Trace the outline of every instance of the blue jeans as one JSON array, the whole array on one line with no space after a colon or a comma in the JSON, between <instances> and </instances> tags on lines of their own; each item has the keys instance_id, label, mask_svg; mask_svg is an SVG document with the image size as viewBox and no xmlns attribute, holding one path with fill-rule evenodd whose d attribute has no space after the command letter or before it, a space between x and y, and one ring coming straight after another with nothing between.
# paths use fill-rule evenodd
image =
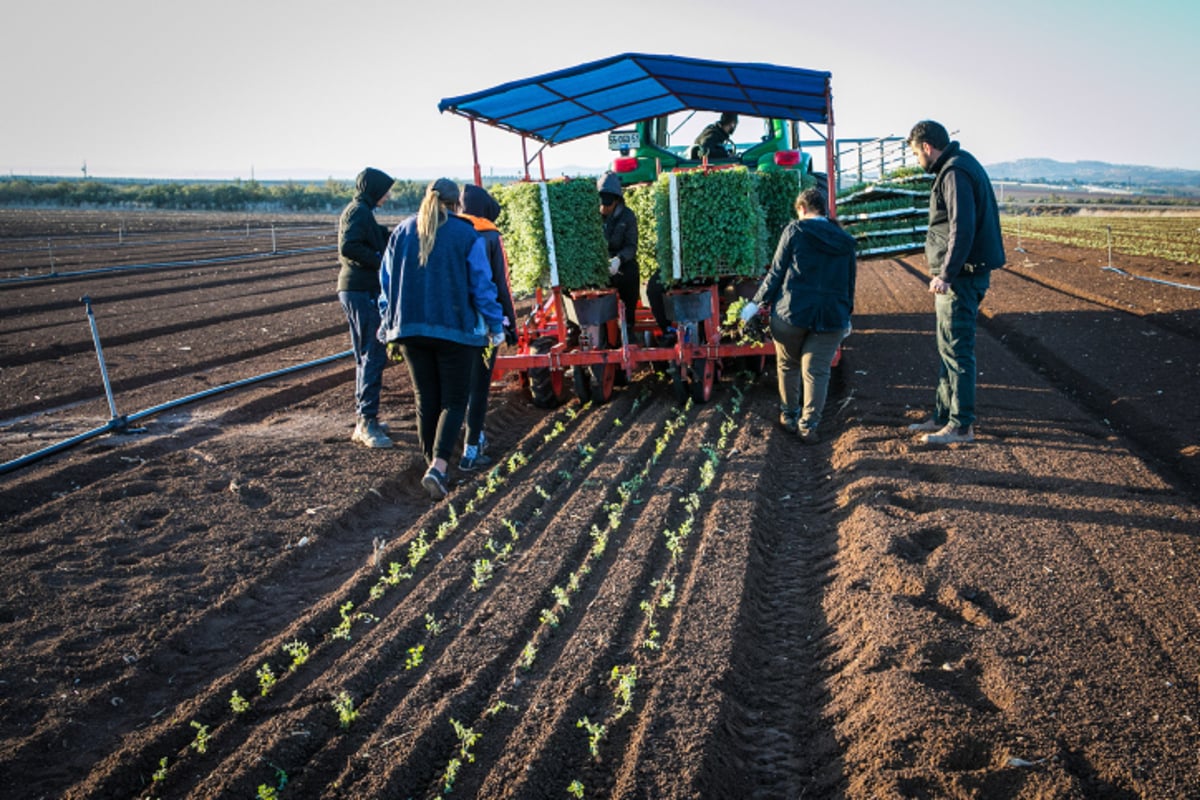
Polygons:
<instances>
[{"instance_id":1,"label":"blue jeans","mask_svg":"<svg viewBox=\"0 0 1200 800\"><path fill-rule=\"evenodd\" d=\"M975 351L976 323L980 305L990 285L990 275L986 272L974 274L961 274L952 281L950 290L945 294L935 295L936 342L940 363L935 399L934 421L963 428L976 422L976 383L977 371Z\"/></svg>"},{"instance_id":2,"label":"blue jeans","mask_svg":"<svg viewBox=\"0 0 1200 800\"><path fill-rule=\"evenodd\" d=\"M799 425L813 430L819 425L827 397L833 359L838 347L847 334L845 330L821 332L793 326L772 315L771 331L777 358L777 371L781 408L784 414L799 417Z\"/></svg>"},{"instance_id":3,"label":"blue jeans","mask_svg":"<svg viewBox=\"0 0 1200 800\"><path fill-rule=\"evenodd\" d=\"M369 292L350 292L342 291L337 293L349 326L351 342L356 365L355 395L357 414L361 417L378 417L383 372L387 359L386 346L377 339L381 318L376 295Z\"/></svg>"}]
</instances>

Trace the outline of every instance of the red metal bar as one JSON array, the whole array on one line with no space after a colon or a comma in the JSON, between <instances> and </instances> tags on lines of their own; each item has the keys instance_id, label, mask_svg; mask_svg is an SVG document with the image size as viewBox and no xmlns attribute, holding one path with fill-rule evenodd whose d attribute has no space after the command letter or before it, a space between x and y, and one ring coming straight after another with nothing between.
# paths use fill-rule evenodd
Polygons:
<instances>
[{"instance_id":1,"label":"red metal bar","mask_svg":"<svg viewBox=\"0 0 1200 800\"><path fill-rule=\"evenodd\" d=\"M481 173L481 167L479 161L475 124L475 120L471 117L470 122L470 132L474 170L474 181L477 186L482 186Z\"/></svg>"},{"instance_id":2,"label":"red metal bar","mask_svg":"<svg viewBox=\"0 0 1200 800\"><path fill-rule=\"evenodd\" d=\"M828 193L828 213L831 218L836 217L836 210L837 178L835 156L834 116L832 99L831 78L826 81L827 122L826 127L826 169Z\"/></svg>"}]
</instances>

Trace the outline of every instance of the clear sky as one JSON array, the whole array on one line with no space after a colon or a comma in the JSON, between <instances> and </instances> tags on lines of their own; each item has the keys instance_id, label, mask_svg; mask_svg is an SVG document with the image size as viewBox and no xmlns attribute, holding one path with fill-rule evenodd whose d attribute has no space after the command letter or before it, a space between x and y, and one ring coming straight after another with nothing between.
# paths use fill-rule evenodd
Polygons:
<instances>
[{"instance_id":1,"label":"clear sky","mask_svg":"<svg viewBox=\"0 0 1200 800\"><path fill-rule=\"evenodd\" d=\"M159 0L62 0L6 3L0 14L5 41L0 50L0 173L79 175L85 162L91 176L235 178L350 178L368 164L402 178L469 177L472 160L467 121L436 110L440 99L626 52L659 53L727 61L757 61L832 72L837 137L904 136L918 118L938 119L985 164L1026 157L1200 169L1200 0L964 0L943 4L887 1L681 0L480 2L476 0L206 0L182 3ZM548 149L544 155L549 173L579 165L601 169L610 156L602 136ZM480 157L485 173L511 170L521 163L520 138L490 130L481 137Z\"/></svg>"}]
</instances>

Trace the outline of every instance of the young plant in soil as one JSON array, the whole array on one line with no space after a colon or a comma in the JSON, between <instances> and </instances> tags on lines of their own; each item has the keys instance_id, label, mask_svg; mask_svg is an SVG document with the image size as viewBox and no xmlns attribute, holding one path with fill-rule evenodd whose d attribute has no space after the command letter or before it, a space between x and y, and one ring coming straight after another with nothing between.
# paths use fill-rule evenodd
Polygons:
<instances>
[{"instance_id":1,"label":"young plant in soil","mask_svg":"<svg viewBox=\"0 0 1200 800\"><path fill-rule=\"evenodd\" d=\"M538 649L533 642L528 642L523 649L520 657L517 663L517 667L527 670L531 669L536 658Z\"/></svg>"},{"instance_id":2,"label":"young plant in soil","mask_svg":"<svg viewBox=\"0 0 1200 800\"><path fill-rule=\"evenodd\" d=\"M591 723L587 715L576 722L577 727L585 729L588 736L588 746L591 756L595 759L599 759L599 746L600 742L607 733L607 726L601 723Z\"/></svg>"},{"instance_id":3,"label":"young plant in soil","mask_svg":"<svg viewBox=\"0 0 1200 800\"><path fill-rule=\"evenodd\" d=\"M355 709L353 700L347 692L344 690L330 702L338 716L340 724L343 729L347 729L358 717L358 711Z\"/></svg>"},{"instance_id":4,"label":"young plant in soil","mask_svg":"<svg viewBox=\"0 0 1200 800\"><path fill-rule=\"evenodd\" d=\"M414 669L420 666L423 662L423 657L424 645L419 644L408 649L405 665L406 670Z\"/></svg>"},{"instance_id":5,"label":"young plant in soil","mask_svg":"<svg viewBox=\"0 0 1200 800\"><path fill-rule=\"evenodd\" d=\"M619 703L614 719L619 719L632 708L633 694L636 684L637 676L636 665L631 664L624 670L619 666L614 666L610 675L610 682L613 686L614 699Z\"/></svg>"},{"instance_id":6,"label":"young plant in soil","mask_svg":"<svg viewBox=\"0 0 1200 800\"><path fill-rule=\"evenodd\" d=\"M232 693L230 699L230 707L235 714L241 714L248 710L250 706L249 702L235 689Z\"/></svg>"},{"instance_id":7,"label":"young plant in soil","mask_svg":"<svg viewBox=\"0 0 1200 800\"><path fill-rule=\"evenodd\" d=\"M281 646L284 653L291 656L292 660L289 666L289 672L293 672L300 666L307 662L310 655L310 649L308 644L299 640L294 640Z\"/></svg>"},{"instance_id":8,"label":"young plant in soil","mask_svg":"<svg viewBox=\"0 0 1200 800\"><path fill-rule=\"evenodd\" d=\"M189 746L203 756L206 752L210 737L208 726L193 720L190 724L196 731L195 737Z\"/></svg>"},{"instance_id":9,"label":"young plant in soil","mask_svg":"<svg viewBox=\"0 0 1200 800\"><path fill-rule=\"evenodd\" d=\"M261 696L266 696L276 683L277 679L269 663L265 662L257 669L256 674L260 688Z\"/></svg>"}]
</instances>

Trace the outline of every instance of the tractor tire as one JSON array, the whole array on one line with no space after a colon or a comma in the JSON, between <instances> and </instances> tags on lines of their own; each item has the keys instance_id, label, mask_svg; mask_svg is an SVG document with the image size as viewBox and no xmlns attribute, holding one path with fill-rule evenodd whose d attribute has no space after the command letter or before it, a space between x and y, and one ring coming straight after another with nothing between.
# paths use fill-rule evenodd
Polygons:
<instances>
[{"instance_id":1,"label":"tractor tire","mask_svg":"<svg viewBox=\"0 0 1200 800\"><path fill-rule=\"evenodd\" d=\"M563 399L555 390L553 379L550 368L545 367L531 368L528 372L529 388L533 404L539 408L550 409L558 407ZM536 354L544 354L549 352L557 342L557 338L550 336L544 336L533 340L530 344L530 352Z\"/></svg>"}]
</instances>

